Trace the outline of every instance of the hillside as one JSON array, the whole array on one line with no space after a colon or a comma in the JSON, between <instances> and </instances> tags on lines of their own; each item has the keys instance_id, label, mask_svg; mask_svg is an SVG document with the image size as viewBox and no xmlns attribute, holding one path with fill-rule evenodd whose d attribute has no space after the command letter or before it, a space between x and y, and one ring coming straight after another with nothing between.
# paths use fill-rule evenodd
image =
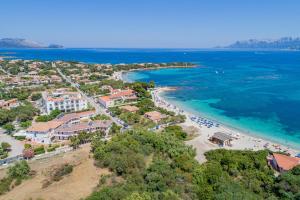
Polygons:
<instances>
[{"instance_id":1,"label":"hillside","mask_svg":"<svg viewBox=\"0 0 300 200\"><path fill-rule=\"evenodd\" d=\"M43 45L37 42L25 39L17 38L2 38L4 39L0 39L0 48L63 48L63 46L55 44L51 44L47 46L45 45Z\"/></svg>"},{"instance_id":2,"label":"hillside","mask_svg":"<svg viewBox=\"0 0 300 200\"><path fill-rule=\"evenodd\" d=\"M300 50L300 38L297 38L285 37L275 40L260 40L252 39L244 41L238 41L224 48L230 48L249 49L283 49Z\"/></svg>"}]
</instances>

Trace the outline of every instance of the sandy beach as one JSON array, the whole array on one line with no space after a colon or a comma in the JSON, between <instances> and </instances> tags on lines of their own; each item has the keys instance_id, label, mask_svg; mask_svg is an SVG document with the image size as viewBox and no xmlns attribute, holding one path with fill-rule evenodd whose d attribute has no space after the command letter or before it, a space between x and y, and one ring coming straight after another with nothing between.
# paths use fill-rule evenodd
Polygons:
<instances>
[{"instance_id":1,"label":"sandy beach","mask_svg":"<svg viewBox=\"0 0 300 200\"><path fill-rule=\"evenodd\" d=\"M188 145L192 145L196 150L197 154L196 159L201 163L206 161L205 158L204 153L210 150L221 148L239 150L251 150L255 151L259 150L268 149L275 152L281 151L282 152L288 153L293 156L297 155L300 151L289 147L264 139L251 135L245 133L237 129L231 128L227 126L212 120L208 119L203 116L194 115L168 102L162 97L162 93L165 92L176 89L177 88L165 87L156 87L152 92L152 97L155 104L157 106L176 113L186 116L186 122L180 125L184 127L194 127L198 132L197 134L198 136L186 142ZM235 138L231 142L231 146L227 146L221 147L219 145L212 143L209 139L215 132L223 132ZM114 72L113 79L125 81L123 75L124 71Z\"/></svg>"},{"instance_id":2,"label":"sandy beach","mask_svg":"<svg viewBox=\"0 0 300 200\"><path fill-rule=\"evenodd\" d=\"M220 148L240 150L254 150L254 151L266 149L277 152L280 151L288 153L295 157L298 151L280 144L275 143L270 141L249 135L237 130L218 123L205 118L205 117L196 116L176 106L171 104L164 99L161 94L167 91L174 90L174 88L162 87L164 88L157 88L152 92L152 96L155 103L155 105L176 113L181 114L186 116L186 122L181 125L189 127L193 126L199 128L199 136L198 136L191 140L186 142L187 144L191 145L196 149L197 153L196 159L200 162L205 162L205 157L203 154L207 151ZM231 146L227 146L221 147L214 143L210 142L209 138L216 132L222 132L226 133L234 138L231 143Z\"/></svg>"}]
</instances>

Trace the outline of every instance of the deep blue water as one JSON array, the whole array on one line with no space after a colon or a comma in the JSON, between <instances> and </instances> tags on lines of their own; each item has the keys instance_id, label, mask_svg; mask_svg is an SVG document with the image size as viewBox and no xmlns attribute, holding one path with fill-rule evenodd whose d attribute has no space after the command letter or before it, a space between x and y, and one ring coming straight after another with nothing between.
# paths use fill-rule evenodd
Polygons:
<instances>
[{"instance_id":1,"label":"deep blue water","mask_svg":"<svg viewBox=\"0 0 300 200\"><path fill-rule=\"evenodd\" d=\"M0 50L0 52L14 52L13 56L24 59L59 60L70 60L97 63L124 63L147 62L168 62L183 61L196 63L200 67L187 69L168 69L134 72L127 74L127 79L146 81L154 80L158 85L180 87L177 91L164 94L169 100L195 113L200 113L246 131L287 144L300 149L300 51L245 51L203 50L157 49L72 49L8 50Z\"/></svg>"}]
</instances>

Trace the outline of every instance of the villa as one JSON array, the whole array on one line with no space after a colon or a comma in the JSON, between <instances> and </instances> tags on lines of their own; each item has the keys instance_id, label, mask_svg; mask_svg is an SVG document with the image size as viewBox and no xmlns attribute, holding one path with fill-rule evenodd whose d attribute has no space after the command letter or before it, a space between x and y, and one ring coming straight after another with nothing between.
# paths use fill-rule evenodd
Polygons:
<instances>
[{"instance_id":1,"label":"villa","mask_svg":"<svg viewBox=\"0 0 300 200\"><path fill-rule=\"evenodd\" d=\"M119 104L123 103L127 100L136 100L137 98L135 91L134 91L130 89L126 89L128 90L124 90L114 91L111 95L107 96L103 96L99 97L99 102L103 107L108 108L116 105Z\"/></svg>"},{"instance_id":2,"label":"villa","mask_svg":"<svg viewBox=\"0 0 300 200\"><path fill-rule=\"evenodd\" d=\"M50 93L48 92L43 92L42 94L42 98L45 112L49 114L52 112L50 111L57 110L55 109L65 112L70 112L84 110L88 108L87 100L84 99L80 93L76 92L71 92L64 89L59 89L61 90L56 90Z\"/></svg>"}]
</instances>

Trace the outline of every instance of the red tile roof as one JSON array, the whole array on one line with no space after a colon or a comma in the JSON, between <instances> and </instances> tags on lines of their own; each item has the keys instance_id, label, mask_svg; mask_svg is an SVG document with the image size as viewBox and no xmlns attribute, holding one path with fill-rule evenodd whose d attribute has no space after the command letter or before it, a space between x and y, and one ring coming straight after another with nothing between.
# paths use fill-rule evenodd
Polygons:
<instances>
[{"instance_id":1,"label":"red tile roof","mask_svg":"<svg viewBox=\"0 0 300 200\"><path fill-rule=\"evenodd\" d=\"M122 90L111 95L107 96L103 96L99 97L101 100L106 102L109 101L120 98L125 97L127 98L132 96L136 93L133 90L129 89L127 90Z\"/></svg>"},{"instance_id":2,"label":"red tile roof","mask_svg":"<svg viewBox=\"0 0 300 200\"><path fill-rule=\"evenodd\" d=\"M273 155L279 168L283 169L283 170L287 171L293 168L298 165L300 165L300 158L292 157L286 155L274 153Z\"/></svg>"}]
</instances>

